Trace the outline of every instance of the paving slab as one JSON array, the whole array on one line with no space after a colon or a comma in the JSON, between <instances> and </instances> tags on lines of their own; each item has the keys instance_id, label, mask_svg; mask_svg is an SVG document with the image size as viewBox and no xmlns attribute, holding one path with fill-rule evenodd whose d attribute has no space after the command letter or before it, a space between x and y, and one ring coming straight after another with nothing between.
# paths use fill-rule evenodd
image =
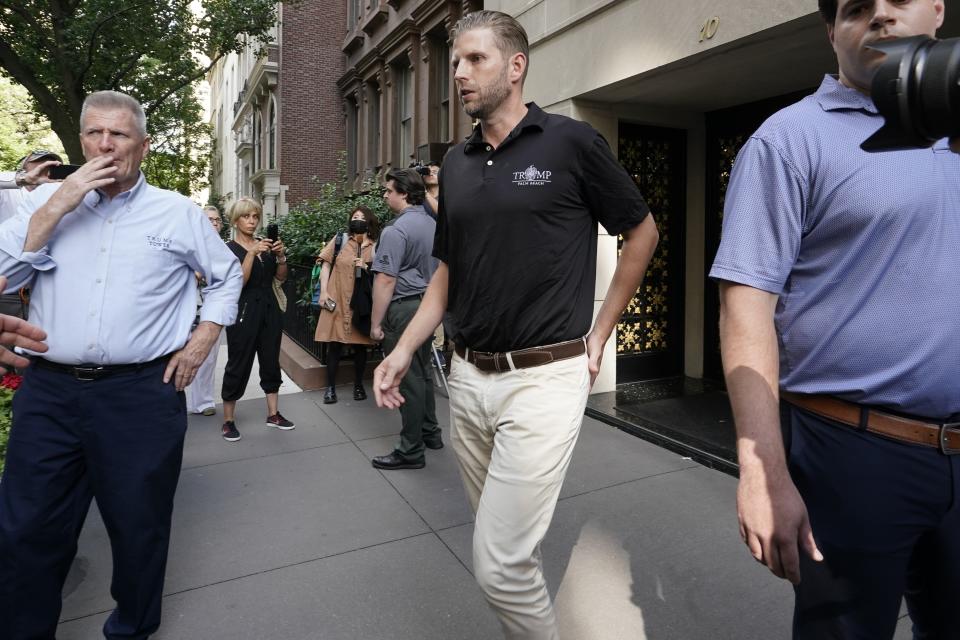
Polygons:
<instances>
[{"instance_id":1,"label":"paving slab","mask_svg":"<svg viewBox=\"0 0 960 640\"><path fill-rule=\"evenodd\" d=\"M284 431L265 425L266 412L265 399L255 399L237 402L235 418L242 439L236 442L225 442L221 436L221 427L223 423L222 405L217 405L217 414L213 416L194 415L190 417L184 449L183 469L230 461L258 457L348 442L349 438L309 398L298 395L281 396L279 406L281 413L296 424L296 429Z\"/></svg>"},{"instance_id":2,"label":"paving slab","mask_svg":"<svg viewBox=\"0 0 960 640\"><path fill-rule=\"evenodd\" d=\"M444 432L445 446L442 450L426 450L426 465L423 469L413 470L379 471L387 481L391 483L403 498L428 524L432 529L437 530L472 522L473 515L465 494L453 451ZM368 458L389 453L397 443L397 436L388 436L383 438L364 440L356 443Z\"/></svg>"},{"instance_id":3,"label":"paving slab","mask_svg":"<svg viewBox=\"0 0 960 640\"><path fill-rule=\"evenodd\" d=\"M625 433L615 428L591 418L585 418L575 450L560 494L562 498L614 485L685 468L699 467L699 465L683 457Z\"/></svg>"},{"instance_id":4,"label":"paving slab","mask_svg":"<svg viewBox=\"0 0 960 640\"><path fill-rule=\"evenodd\" d=\"M370 464L353 444L341 444L309 450L188 469L182 473L174 511L170 553L166 576L165 593L176 592L428 532L428 527ZM73 574L68 580L69 594L65 599L62 620L113 608L109 594L110 550L102 521L93 514L85 525Z\"/></svg>"},{"instance_id":5,"label":"paving slab","mask_svg":"<svg viewBox=\"0 0 960 640\"><path fill-rule=\"evenodd\" d=\"M542 549L547 583L555 599L563 638L599 640L693 640L789 638L792 609L792 589L750 558L739 538L734 510L735 480L715 471L697 467L598 490L561 500ZM467 566L471 566L471 524L440 532L440 536Z\"/></svg>"},{"instance_id":6,"label":"paving slab","mask_svg":"<svg viewBox=\"0 0 960 640\"><path fill-rule=\"evenodd\" d=\"M378 409L374 400L371 384L367 384L368 399L360 402L352 400L352 385L337 386L338 403L326 405L322 403L323 391L308 392L302 395L310 399L354 441L358 441L391 435L397 436L401 429L401 418L398 410ZM445 432L449 424L449 407L446 398L436 395L436 410L438 422Z\"/></svg>"},{"instance_id":7,"label":"paving slab","mask_svg":"<svg viewBox=\"0 0 960 640\"><path fill-rule=\"evenodd\" d=\"M435 536L429 534L233 580L165 597L162 627L153 637L157 640L190 639L217 640L314 639L333 640L488 640L499 637L499 625L483 599L471 576ZM99 637L99 630L108 614L101 614L62 624L57 632L59 640L86 640Z\"/></svg>"}]
</instances>

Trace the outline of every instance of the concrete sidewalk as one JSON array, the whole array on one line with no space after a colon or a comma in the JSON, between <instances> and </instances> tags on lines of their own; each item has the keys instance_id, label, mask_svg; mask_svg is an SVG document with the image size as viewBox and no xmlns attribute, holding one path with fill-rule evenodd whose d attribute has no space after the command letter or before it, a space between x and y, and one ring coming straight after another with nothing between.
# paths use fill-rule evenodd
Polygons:
<instances>
[{"instance_id":1,"label":"concrete sidewalk","mask_svg":"<svg viewBox=\"0 0 960 640\"><path fill-rule=\"evenodd\" d=\"M399 414L376 409L372 399L356 404L344 385L337 405L323 405L321 391L282 395L280 410L298 426L284 433L264 425L265 405L258 397L238 403L237 423L244 439L231 445L220 438L221 416L191 416L175 512L161 628L155 639L492 640L501 637L498 624L471 577L472 520L450 448L429 452L426 469L384 472L371 468L369 457L390 452L399 428ZM585 420L553 524L542 548L547 579L556 602L564 640L772 639L789 637L792 591L750 558L739 539L734 508L735 480L589 418ZM94 507L83 532L77 558L66 585L59 639L94 639L114 604L109 594L111 563L107 534ZM441 397L437 412L446 428L448 409Z\"/></svg>"}]
</instances>

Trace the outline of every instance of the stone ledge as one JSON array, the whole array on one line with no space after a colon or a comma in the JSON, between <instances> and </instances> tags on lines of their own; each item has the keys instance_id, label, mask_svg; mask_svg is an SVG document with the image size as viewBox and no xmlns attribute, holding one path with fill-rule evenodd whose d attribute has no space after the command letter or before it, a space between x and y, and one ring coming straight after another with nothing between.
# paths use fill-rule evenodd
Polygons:
<instances>
[{"instance_id":1,"label":"stone ledge","mask_svg":"<svg viewBox=\"0 0 960 640\"><path fill-rule=\"evenodd\" d=\"M281 340L280 360L281 368L285 371L292 381L305 391L324 389L327 385L326 378L326 367L311 354L298 345L284 333ZM346 356L341 361L337 375L338 384L348 383L352 384L353 378L353 364L351 356ZM367 366L364 375L364 379L372 379L373 370L380 361L377 357L368 357Z\"/></svg>"}]
</instances>

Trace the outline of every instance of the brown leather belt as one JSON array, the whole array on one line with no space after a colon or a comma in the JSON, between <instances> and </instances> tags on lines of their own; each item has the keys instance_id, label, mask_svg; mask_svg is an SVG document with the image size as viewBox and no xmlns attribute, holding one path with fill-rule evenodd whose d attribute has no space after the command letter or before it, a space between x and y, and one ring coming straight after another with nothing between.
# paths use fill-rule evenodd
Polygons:
<instances>
[{"instance_id":1,"label":"brown leather belt","mask_svg":"<svg viewBox=\"0 0 960 640\"><path fill-rule=\"evenodd\" d=\"M457 345L454 351L462 358L483 372L505 372L514 369L521 369L539 366L553 362L578 356L586 352L584 339L577 339L569 341L508 352L480 352Z\"/></svg>"},{"instance_id":2,"label":"brown leather belt","mask_svg":"<svg viewBox=\"0 0 960 640\"><path fill-rule=\"evenodd\" d=\"M960 454L960 422L949 422L937 423L904 417L848 402L831 396L821 395L804 395L781 390L781 398L793 405L825 418L862 430L902 442L918 444L936 448L946 455Z\"/></svg>"}]
</instances>

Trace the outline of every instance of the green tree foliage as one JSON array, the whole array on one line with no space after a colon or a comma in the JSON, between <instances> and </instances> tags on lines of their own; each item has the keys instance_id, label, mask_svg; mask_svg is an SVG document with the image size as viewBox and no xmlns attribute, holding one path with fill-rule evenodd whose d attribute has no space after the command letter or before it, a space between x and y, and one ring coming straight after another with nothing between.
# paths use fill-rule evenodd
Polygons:
<instances>
[{"instance_id":1,"label":"green tree foliage","mask_svg":"<svg viewBox=\"0 0 960 640\"><path fill-rule=\"evenodd\" d=\"M306 200L291 210L288 215L279 220L280 232L289 260L293 263L301 265L312 265L323 247L336 233L347 230L350 215L359 206L366 206L374 212L380 222L381 227L394 216L383 200L381 188L377 183L370 181L351 191L346 190L345 163L341 162L339 182L328 182L321 185L319 197Z\"/></svg>"},{"instance_id":2,"label":"green tree foliage","mask_svg":"<svg viewBox=\"0 0 960 640\"><path fill-rule=\"evenodd\" d=\"M205 182L207 155L206 129L193 87L219 59L231 52L240 52L248 42L266 43L278 17L276 0L198 0L199 11L190 10L196 0L0 0L0 71L28 90L35 112L47 118L73 163L84 162L79 141L79 119L83 99L92 92L109 88L131 94L143 104L148 118L148 131L155 140L155 156L144 167L152 181L186 193Z\"/></svg>"},{"instance_id":3,"label":"green tree foliage","mask_svg":"<svg viewBox=\"0 0 960 640\"><path fill-rule=\"evenodd\" d=\"M18 160L34 149L46 149L63 154L62 146L51 130L48 122L36 115L32 108L28 92L22 87L0 76L0 170L14 170Z\"/></svg>"}]
</instances>

